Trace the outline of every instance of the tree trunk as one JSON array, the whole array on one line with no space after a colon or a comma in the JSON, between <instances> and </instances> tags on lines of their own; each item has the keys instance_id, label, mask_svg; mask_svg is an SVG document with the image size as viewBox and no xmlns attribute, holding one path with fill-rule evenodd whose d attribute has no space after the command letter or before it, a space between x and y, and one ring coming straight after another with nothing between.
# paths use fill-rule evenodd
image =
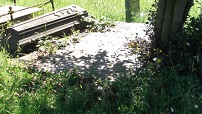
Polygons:
<instances>
[{"instance_id":1,"label":"tree trunk","mask_svg":"<svg viewBox=\"0 0 202 114\"><path fill-rule=\"evenodd\" d=\"M134 16L138 14L139 14L140 8L140 0L125 0L125 4L126 14L126 22L132 22Z\"/></svg>"},{"instance_id":2,"label":"tree trunk","mask_svg":"<svg viewBox=\"0 0 202 114\"><path fill-rule=\"evenodd\" d=\"M157 12L157 16L156 21L154 32L155 33L156 41L158 42L157 45L159 45L159 43L167 43L172 40L176 40L176 35L183 25L187 17L189 11L193 4L193 0L159 0Z\"/></svg>"}]
</instances>

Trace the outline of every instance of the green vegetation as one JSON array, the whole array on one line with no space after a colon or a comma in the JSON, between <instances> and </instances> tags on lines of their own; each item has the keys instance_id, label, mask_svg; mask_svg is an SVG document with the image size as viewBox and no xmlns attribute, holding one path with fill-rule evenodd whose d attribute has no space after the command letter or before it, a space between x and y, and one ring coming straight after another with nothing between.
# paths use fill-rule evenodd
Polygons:
<instances>
[{"instance_id":1,"label":"green vegetation","mask_svg":"<svg viewBox=\"0 0 202 114\"><path fill-rule=\"evenodd\" d=\"M151 62L147 63L147 65L137 70L128 77L117 78L114 83L107 79L105 80L98 79L89 74L89 76L85 77L77 74L76 68L71 71L66 71L60 74L56 75L49 73L36 71L28 67L25 67L23 63L17 65L15 61L11 59L7 53L4 50L0 52L0 114L37 114L43 114L169 114L173 113L178 114L202 114L202 87L193 67L195 63L191 58L183 58L181 62L187 62L190 64L186 64L187 70L181 64L164 68L159 68L161 64L161 58L157 58ZM101 0L55 0L55 5L57 9L70 4L76 4L88 10L92 15L101 19L103 15L120 21L125 20L124 11L124 0L113 0L109 1ZM41 0L35 0L28 2L30 0L17 0L18 4L21 5L28 6L42 2ZM143 12L147 12L149 6L145 5L148 1L146 0L140 5L146 7L140 10ZM46 13L47 12L51 11L51 6L49 5L43 8ZM11 4L11 0L9 1L0 1L0 4ZM135 53L136 46L132 45L131 47ZM155 50L160 55L162 50ZM193 26L187 28L188 33ZM181 73L178 71L185 71L189 73ZM193 8L195 12L199 10ZM46 46L52 42L47 42ZM195 16L198 14L193 14L191 15ZM171 64L173 62L168 60Z\"/></svg>"},{"instance_id":2,"label":"green vegetation","mask_svg":"<svg viewBox=\"0 0 202 114\"><path fill-rule=\"evenodd\" d=\"M123 21L125 20L125 16L124 11L125 13L124 5L125 7L124 0L109 0L111 1L105 0L54 0L55 8L57 9L70 5L75 4L87 10L90 14L99 19L100 17L101 19L103 15L104 16L115 19L115 20L119 20ZM33 6L33 5L42 3L47 1L49 0L16 0L18 5L27 6ZM43 8L42 6L43 10L41 13L45 12L49 12L52 11L51 4L49 4L44 7ZM12 4L12 0L8 0L10 1L0 1L0 5L8 4Z\"/></svg>"},{"instance_id":3,"label":"green vegetation","mask_svg":"<svg viewBox=\"0 0 202 114\"><path fill-rule=\"evenodd\" d=\"M93 16L98 19L101 19L103 15L104 16L105 16L112 19L120 21L125 21L125 0L54 0L55 8L57 9L70 5L75 4L85 9ZM148 13L150 9L151 11L151 4L155 1L153 0L140 0L140 15L135 16L134 19L135 22L143 22L147 21ZM17 1L17 5L27 6L31 6L49 1L47 0L15 0ZM196 3L195 2L195 6L191 9L191 12L190 12L192 16L197 16L198 13L199 15L200 10L198 7L201 5ZM40 7L44 10L39 14L52 11L51 4L49 4L42 7ZM4 0L0 1L0 6L13 4L13 0Z\"/></svg>"},{"instance_id":4,"label":"green vegetation","mask_svg":"<svg viewBox=\"0 0 202 114\"><path fill-rule=\"evenodd\" d=\"M1 52L0 55L1 64L0 71L0 113L4 114L9 113L35 114L33 113L48 114L67 113L72 114L76 113L81 114L100 114L104 113L109 114L113 114L118 113L123 114L127 113L136 114L144 114L168 113L191 114L189 113L200 114L201 112L201 99L202 101L201 85L194 74L179 76L175 69L163 69L157 72L151 72L154 64L150 64L146 69L140 69L129 78L125 77L119 78L114 82L110 82L109 80L101 80L91 76L85 77L76 74L76 70L64 72L58 75L22 69L22 66L17 65L12 62L5 53Z\"/></svg>"}]
</instances>

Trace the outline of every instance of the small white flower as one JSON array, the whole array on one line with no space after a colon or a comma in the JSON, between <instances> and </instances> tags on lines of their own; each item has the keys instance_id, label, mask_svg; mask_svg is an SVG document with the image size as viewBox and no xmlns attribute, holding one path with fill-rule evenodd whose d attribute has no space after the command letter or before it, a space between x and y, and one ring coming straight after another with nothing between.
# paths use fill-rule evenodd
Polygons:
<instances>
[{"instance_id":1,"label":"small white flower","mask_svg":"<svg viewBox=\"0 0 202 114\"><path fill-rule=\"evenodd\" d=\"M195 105L195 108L198 108L198 105Z\"/></svg>"},{"instance_id":2,"label":"small white flower","mask_svg":"<svg viewBox=\"0 0 202 114\"><path fill-rule=\"evenodd\" d=\"M140 13L140 15L142 18L145 14L144 13Z\"/></svg>"},{"instance_id":3,"label":"small white flower","mask_svg":"<svg viewBox=\"0 0 202 114\"><path fill-rule=\"evenodd\" d=\"M174 109L172 107L170 108L171 112L174 112Z\"/></svg>"},{"instance_id":4,"label":"small white flower","mask_svg":"<svg viewBox=\"0 0 202 114\"><path fill-rule=\"evenodd\" d=\"M156 61L157 60L156 56L154 59L153 57L153 61Z\"/></svg>"},{"instance_id":5,"label":"small white flower","mask_svg":"<svg viewBox=\"0 0 202 114\"><path fill-rule=\"evenodd\" d=\"M103 87L99 86L96 88L99 90L103 90Z\"/></svg>"}]
</instances>

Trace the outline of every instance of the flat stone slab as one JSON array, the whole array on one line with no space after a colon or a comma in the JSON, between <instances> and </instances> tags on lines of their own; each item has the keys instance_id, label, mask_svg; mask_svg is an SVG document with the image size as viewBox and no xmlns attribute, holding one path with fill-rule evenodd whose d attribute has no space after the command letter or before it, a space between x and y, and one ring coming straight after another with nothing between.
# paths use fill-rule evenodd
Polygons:
<instances>
[{"instance_id":1,"label":"flat stone slab","mask_svg":"<svg viewBox=\"0 0 202 114\"><path fill-rule=\"evenodd\" d=\"M13 15L13 19L16 19L27 16L36 12L42 9L38 8L30 8L26 9L28 7L19 6L9 5L8 6L4 6L0 7L0 24L4 23L11 20L11 16L7 13L9 13L9 8L10 6L12 7L12 11L14 11ZM25 9L25 10L23 10L21 9Z\"/></svg>"},{"instance_id":2,"label":"flat stone slab","mask_svg":"<svg viewBox=\"0 0 202 114\"><path fill-rule=\"evenodd\" d=\"M20 60L32 61L35 60L33 64L37 69L54 73L59 73L76 67L79 73L86 75L93 75L104 78L110 76L123 76L131 72L131 70L141 65L137 59L138 55L131 54L127 44L134 40L140 39L148 40L148 36L146 36L144 30L146 27L146 25L141 23L130 23L116 22L114 27L108 29L107 32L102 33L98 32L90 33L84 37L80 38L78 43L73 43L67 46L63 50L59 50L55 53L44 59L37 59L37 53L33 53L29 55L20 58Z\"/></svg>"}]
</instances>

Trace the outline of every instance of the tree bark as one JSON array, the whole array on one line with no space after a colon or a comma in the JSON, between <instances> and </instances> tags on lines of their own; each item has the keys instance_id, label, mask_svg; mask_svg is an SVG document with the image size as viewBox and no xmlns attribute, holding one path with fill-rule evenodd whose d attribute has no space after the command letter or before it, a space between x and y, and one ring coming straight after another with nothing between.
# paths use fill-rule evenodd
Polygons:
<instances>
[{"instance_id":1,"label":"tree bark","mask_svg":"<svg viewBox=\"0 0 202 114\"><path fill-rule=\"evenodd\" d=\"M189 3L193 3L193 0L178 0L175 4L174 10L173 13L172 23L171 30L170 32L172 33L171 36L171 40L176 40L176 35L179 30L183 25L185 20L186 20L188 13L191 7L187 7L190 6Z\"/></svg>"},{"instance_id":2,"label":"tree bark","mask_svg":"<svg viewBox=\"0 0 202 114\"><path fill-rule=\"evenodd\" d=\"M160 0L158 4L157 14L155 27L154 31L155 33L156 41L157 41L161 40L161 36L160 38L161 34L161 31L164 18L164 13L166 2L166 0Z\"/></svg>"},{"instance_id":3,"label":"tree bark","mask_svg":"<svg viewBox=\"0 0 202 114\"><path fill-rule=\"evenodd\" d=\"M172 18L172 9L174 5L172 4L173 2L173 0L167 0L166 3L166 7L164 16L164 20L162 26L162 30L160 38L161 36L161 42L168 42L170 35L171 24Z\"/></svg>"},{"instance_id":4,"label":"tree bark","mask_svg":"<svg viewBox=\"0 0 202 114\"><path fill-rule=\"evenodd\" d=\"M176 35L180 29L183 25L187 17L188 13L190 9L193 5L193 0L159 0L157 12L156 22L154 31L156 39L157 42L163 43L167 43L172 40L176 40ZM156 44L158 45L160 43Z\"/></svg>"}]
</instances>

